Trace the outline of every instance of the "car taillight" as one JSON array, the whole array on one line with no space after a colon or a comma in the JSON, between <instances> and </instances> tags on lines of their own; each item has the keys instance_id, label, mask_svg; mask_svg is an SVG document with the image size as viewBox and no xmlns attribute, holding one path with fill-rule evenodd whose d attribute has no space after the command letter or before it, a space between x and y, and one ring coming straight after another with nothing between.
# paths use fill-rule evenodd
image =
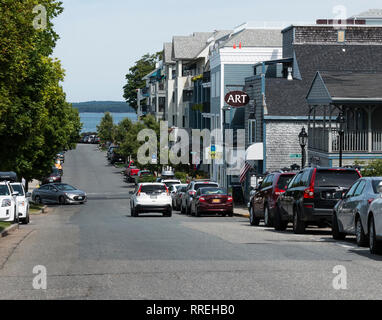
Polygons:
<instances>
[{"instance_id":1,"label":"car taillight","mask_svg":"<svg viewBox=\"0 0 382 320\"><path fill-rule=\"evenodd\" d=\"M195 195L196 193L196 191L192 190L193 191L189 191L189 195Z\"/></svg>"},{"instance_id":2,"label":"car taillight","mask_svg":"<svg viewBox=\"0 0 382 320\"><path fill-rule=\"evenodd\" d=\"M166 185L165 186L165 187L167 195L169 195L169 191Z\"/></svg>"},{"instance_id":3,"label":"car taillight","mask_svg":"<svg viewBox=\"0 0 382 320\"><path fill-rule=\"evenodd\" d=\"M199 200L199 202L204 202L207 200L203 197L200 197Z\"/></svg>"},{"instance_id":4,"label":"car taillight","mask_svg":"<svg viewBox=\"0 0 382 320\"><path fill-rule=\"evenodd\" d=\"M274 194L277 196L278 196L285 192L286 191L278 188L275 188L275 190Z\"/></svg>"},{"instance_id":5,"label":"car taillight","mask_svg":"<svg viewBox=\"0 0 382 320\"><path fill-rule=\"evenodd\" d=\"M368 199L368 204L370 205L375 199L376 198L372 198Z\"/></svg>"},{"instance_id":6,"label":"car taillight","mask_svg":"<svg viewBox=\"0 0 382 320\"><path fill-rule=\"evenodd\" d=\"M228 196L227 198L227 202L232 202L233 201L233 197L232 196Z\"/></svg>"},{"instance_id":7,"label":"car taillight","mask_svg":"<svg viewBox=\"0 0 382 320\"><path fill-rule=\"evenodd\" d=\"M314 197L314 190L313 186L310 186L310 187L304 190L304 198L307 199L313 199Z\"/></svg>"},{"instance_id":8,"label":"car taillight","mask_svg":"<svg viewBox=\"0 0 382 320\"><path fill-rule=\"evenodd\" d=\"M137 193L137 196L140 196L141 192L141 187L142 187L141 185Z\"/></svg>"}]
</instances>

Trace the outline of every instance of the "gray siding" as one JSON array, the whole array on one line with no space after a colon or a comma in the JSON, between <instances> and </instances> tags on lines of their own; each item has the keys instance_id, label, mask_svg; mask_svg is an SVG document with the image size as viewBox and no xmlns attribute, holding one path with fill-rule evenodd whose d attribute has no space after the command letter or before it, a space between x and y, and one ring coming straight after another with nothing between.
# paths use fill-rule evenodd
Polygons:
<instances>
[{"instance_id":1,"label":"gray siding","mask_svg":"<svg viewBox=\"0 0 382 320\"><path fill-rule=\"evenodd\" d=\"M246 147L250 146L248 142L249 137L248 128L248 120L251 113L255 113L256 123L256 142L263 142L263 109L262 86L262 80L260 75L247 83L246 91L250 97L251 101L254 101L250 105L246 106L245 118L246 140ZM251 85L251 87L248 86Z\"/></svg>"},{"instance_id":2,"label":"gray siding","mask_svg":"<svg viewBox=\"0 0 382 320\"><path fill-rule=\"evenodd\" d=\"M327 90L325 85L321 77L322 76L317 75L310 90L309 95L309 101L315 103L327 102L330 98L330 97Z\"/></svg>"},{"instance_id":3,"label":"gray siding","mask_svg":"<svg viewBox=\"0 0 382 320\"><path fill-rule=\"evenodd\" d=\"M266 120L265 124L266 128L266 170L270 172L278 170L285 167L289 167L294 164L301 165L301 158L291 158L291 154L301 154L301 148L299 144L298 136L303 126L307 127L307 121Z\"/></svg>"},{"instance_id":4,"label":"gray siding","mask_svg":"<svg viewBox=\"0 0 382 320\"><path fill-rule=\"evenodd\" d=\"M213 97L212 90L212 82L211 84L211 114L219 114L220 116L220 97ZM218 67L211 69L211 80L212 78L212 74L216 74L217 72L221 71L221 66L218 66Z\"/></svg>"}]
</instances>

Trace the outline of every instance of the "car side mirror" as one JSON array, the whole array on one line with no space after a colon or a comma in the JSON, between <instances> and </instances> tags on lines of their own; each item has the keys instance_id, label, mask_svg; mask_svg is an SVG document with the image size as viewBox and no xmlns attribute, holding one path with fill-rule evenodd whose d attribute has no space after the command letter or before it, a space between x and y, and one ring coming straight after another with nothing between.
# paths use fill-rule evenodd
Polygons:
<instances>
[{"instance_id":1,"label":"car side mirror","mask_svg":"<svg viewBox=\"0 0 382 320\"><path fill-rule=\"evenodd\" d=\"M20 194L18 193L20 192L16 191L12 193L12 196L17 196Z\"/></svg>"},{"instance_id":2,"label":"car side mirror","mask_svg":"<svg viewBox=\"0 0 382 320\"><path fill-rule=\"evenodd\" d=\"M31 197L31 193L29 192L27 192L26 195L27 198Z\"/></svg>"}]
</instances>

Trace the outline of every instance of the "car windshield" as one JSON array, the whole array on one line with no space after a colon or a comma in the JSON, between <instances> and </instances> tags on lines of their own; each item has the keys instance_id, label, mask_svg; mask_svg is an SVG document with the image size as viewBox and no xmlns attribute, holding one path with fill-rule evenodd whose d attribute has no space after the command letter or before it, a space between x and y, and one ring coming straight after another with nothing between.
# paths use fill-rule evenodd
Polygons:
<instances>
[{"instance_id":1,"label":"car windshield","mask_svg":"<svg viewBox=\"0 0 382 320\"><path fill-rule=\"evenodd\" d=\"M60 185L55 185L55 187L61 191L72 191L77 189L72 186L66 184L62 184Z\"/></svg>"},{"instance_id":2,"label":"car windshield","mask_svg":"<svg viewBox=\"0 0 382 320\"><path fill-rule=\"evenodd\" d=\"M218 184L214 183L197 183L199 184L195 184L195 190L198 190L200 188L207 188L211 187L215 188L218 187Z\"/></svg>"},{"instance_id":3,"label":"car windshield","mask_svg":"<svg viewBox=\"0 0 382 320\"><path fill-rule=\"evenodd\" d=\"M373 190L375 194L378 194L378 187L379 185L382 181L382 179L373 179L372 184Z\"/></svg>"},{"instance_id":4,"label":"car windshield","mask_svg":"<svg viewBox=\"0 0 382 320\"><path fill-rule=\"evenodd\" d=\"M9 189L7 185L0 185L0 196L9 196L10 194Z\"/></svg>"},{"instance_id":5,"label":"car windshield","mask_svg":"<svg viewBox=\"0 0 382 320\"><path fill-rule=\"evenodd\" d=\"M203 195L216 195L227 194L226 190L222 188L201 188L200 193Z\"/></svg>"},{"instance_id":6,"label":"car windshield","mask_svg":"<svg viewBox=\"0 0 382 320\"><path fill-rule=\"evenodd\" d=\"M281 175L278 180L277 184L277 188L282 190L286 190L288 185L292 179L293 179L294 175Z\"/></svg>"},{"instance_id":7,"label":"car windshield","mask_svg":"<svg viewBox=\"0 0 382 320\"><path fill-rule=\"evenodd\" d=\"M171 186L180 184L180 182L178 181L168 181L164 182L167 187L170 187Z\"/></svg>"},{"instance_id":8,"label":"car windshield","mask_svg":"<svg viewBox=\"0 0 382 320\"><path fill-rule=\"evenodd\" d=\"M349 188L354 182L360 178L360 177L357 171L349 170L318 170L316 174L315 186L320 187L342 187Z\"/></svg>"},{"instance_id":9,"label":"car windshield","mask_svg":"<svg viewBox=\"0 0 382 320\"><path fill-rule=\"evenodd\" d=\"M140 191L143 193L149 194L160 193L165 193L167 190L165 185L142 185Z\"/></svg>"},{"instance_id":10,"label":"car windshield","mask_svg":"<svg viewBox=\"0 0 382 320\"><path fill-rule=\"evenodd\" d=\"M13 185L12 183L12 188L15 192L19 192L19 195L22 196L24 195L24 191L21 184L17 184Z\"/></svg>"}]
</instances>

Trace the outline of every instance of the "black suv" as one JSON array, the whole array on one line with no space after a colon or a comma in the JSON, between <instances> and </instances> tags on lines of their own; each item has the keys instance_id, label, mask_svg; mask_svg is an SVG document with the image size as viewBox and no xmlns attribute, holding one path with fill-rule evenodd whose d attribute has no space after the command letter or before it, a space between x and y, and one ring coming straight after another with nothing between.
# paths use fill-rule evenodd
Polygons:
<instances>
[{"instance_id":1,"label":"black suv","mask_svg":"<svg viewBox=\"0 0 382 320\"><path fill-rule=\"evenodd\" d=\"M339 199L341 199L342 194L348 190L353 183L361 177L360 173L356 169L344 168L315 168L309 167L299 172L289 184L285 193L281 194L277 201L277 207L274 214L274 226L276 230L285 230L287 226L288 222L293 222L293 229L294 233L299 234L304 233L307 225L315 225L321 227L325 227L331 223L333 209Z\"/></svg>"}]
</instances>

